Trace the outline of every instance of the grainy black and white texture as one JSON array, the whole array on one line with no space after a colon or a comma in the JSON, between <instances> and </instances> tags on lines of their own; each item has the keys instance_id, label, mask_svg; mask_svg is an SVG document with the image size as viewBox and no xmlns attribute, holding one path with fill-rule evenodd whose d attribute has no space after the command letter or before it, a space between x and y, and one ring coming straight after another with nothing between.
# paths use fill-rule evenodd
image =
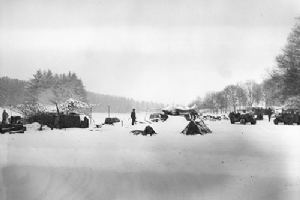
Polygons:
<instances>
[{"instance_id":1,"label":"grainy black and white texture","mask_svg":"<svg viewBox=\"0 0 300 200\"><path fill-rule=\"evenodd\" d=\"M182 116L171 116L164 122L149 122L149 113L158 112L157 108L188 105L206 109L210 116L217 110L226 113L247 106L281 106L289 102L299 102L299 71L300 26L297 34L289 37L300 18L300 0L295 0L101 0L0 0L0 115L5 108L9 115L15 115L17 105L30 101L56 106L71 97L94 105L90 128L51 129L45 126L39 132L40 124L29 124L24 134L0 134L0 200L100 200L147 200L152 199L171 200L218 199L231 200L300 200L300 125L275 125L265 117L254 125L232 124L227 119L203 121L213 133L202 135L185 135L180 133L190 123ZM148 124L158 133L152 136L131 134L131 130L144 130ZM101 125L107 116L108 107L110 117L118 117L120 122L110 125ZM272 72L282 63L281 70L292 72L284 76ZM131 125L130 112L135 107L137 117L135 125ZM283 84L288 85L288 92L284 93ZM282 59L275 59L283 53ZM276 75L271 80L269 74Z\"/></svg>"}]
</instances>

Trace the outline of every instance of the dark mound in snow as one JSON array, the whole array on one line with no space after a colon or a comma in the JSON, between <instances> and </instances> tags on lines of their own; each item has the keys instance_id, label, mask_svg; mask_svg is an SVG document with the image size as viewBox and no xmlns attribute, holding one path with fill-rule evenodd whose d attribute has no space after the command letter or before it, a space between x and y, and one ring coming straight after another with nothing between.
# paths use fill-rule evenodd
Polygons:
<instances>
[{"instance_id":1,"label":"dark mound in snow","mask_svg":"<svg viewBox=\"0 0 300 200\"><path fill-rule=\"evenodd\" d=\"M145 131L139 130L134 130L130 132L133 133L135 135L141 135L145 136L149 135L151 136L157 134L151 126L146 126L144 130Z\"/></svg>"},{"instance_id":2,"label":"dark mound in snow","mask_svg":"<svg viewBox=\"0 0 300 200\"><path fill-rule=\"evenodd\" d=\"M181 133L187 135L194 135L199 134L203 135L208 133L212 133L212 132L205 124L202 120L198 121L190 121L188 125L186 127Z\"/></svg>"},{"instance_id":3,"label":"dark mound in snow","mask_svg":"<svg viewBox=\"0 0 300 200\"><path fill-rule=\"evenodd\" d=\"M111 118L109 117L110 118L105 118L105 120L104 124L114 125L112 124L116 123L120 122L120 119L116 117Z\"/></svg>"}]
</instances>

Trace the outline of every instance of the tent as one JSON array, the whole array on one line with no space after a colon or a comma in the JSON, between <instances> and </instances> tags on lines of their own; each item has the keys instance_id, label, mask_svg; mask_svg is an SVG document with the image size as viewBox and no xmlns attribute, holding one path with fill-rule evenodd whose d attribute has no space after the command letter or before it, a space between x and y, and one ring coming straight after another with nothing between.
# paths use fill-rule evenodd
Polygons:
<instances>
[{"instance_id":1,"label":"tent","mask_svg":"<svg viewBox=\"0 0 300 200\"><path fill-rule=\"evenodd\" d=\"M212 133L212 132L206 125L203 121L203 120L200 119L196 121L190 121L188 125L186 127L181 133L185 134L186 135L194 135L198 134L203 135L208 133Z\"/></svg>"}]
</instances>

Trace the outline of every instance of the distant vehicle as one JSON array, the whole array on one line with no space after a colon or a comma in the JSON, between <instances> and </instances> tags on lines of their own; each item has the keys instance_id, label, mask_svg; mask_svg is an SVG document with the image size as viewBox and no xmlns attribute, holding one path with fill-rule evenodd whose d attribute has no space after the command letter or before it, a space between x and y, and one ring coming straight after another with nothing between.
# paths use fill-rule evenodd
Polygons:
<instances>
[{"instance_id":1,"label":"distant vehicle","mask_svg":"<svg viewBox=\"0 0 300 200\"><path fill-rule=\"evenodd\" d=\"M217 120L221 120L222 118L222 116L216 115L203 115L202 119L203 118L205 120L210 120L214 121Z\"/></svg>"},{"instance_id":2,"label":"distant vehicle","mask_svg":"<svg viewBox=\"0 0 300 200\"><path fill-rule=\"evenodd\" d=\"M226 120L230 119L225 115L223 115L225 114L221 115L221 118L225 120Z\"/></svg>"},{"instance_id":3,"label":"distant vehicle","mask_svg":"<svg viewBox=\"0 0 300 200\"><path fill-rule=\"evenodd\" d=\"M233 124L237 122L240 122L242 124L251 123L252 125L256 124L256 120L253 114L253 113L249 112L251 113L238 113L240 112L236 113L232 112L229 114L229 118L232 125Z\"/></svg>"},{"instance_id":4,"label":"distant vehicle","mask_svg":"<svg viewBox=\"0 0 300 200\"><path fill-rule=\"evenodd\" d=\"M162 112L167 115L179 116L179 115L183 116L187 114L191 114L198 115L197 111L195 109L191 109L177 108L174 108L170 109L163 109Z\"/></svg>"},{"instance_id":5,"label":"distant vehicle","mask_svg":"<svg viewBox=\"0 0 300 200\"><path fill-rule=\"evenodd\" d=\"M285 110L282 110L282 112L275 115L275 119L273 121L276 126L279 123L283 123L287 125L291 125L295 123L299 125L300 125L300 110L296 109L289 109Z\"/></svg>"},{"instance_id":6,"label":"distant vehicle","mask_svg":"<svg viewBox=\"0 0 300 200\"><path fill-rule=\"evenodd\" d=\"M256 120L263 120L263 116L265 112L266 109L265 109L258 107L252 107L251 110L254 114L256 116Z\"/></svg>"},{"instance_id":7,"label":"distant vehicle","mask_svg":"<svg viewBox=\"0 0 300 200\"><path fill-rule=\"evenodd\" d=\"M168 115L163 113L151 113L149 119L150 117L150 121L155 122L161 121L163 122L167 120L168 119Z\"/></svg>"},{"instance_id":8,"label":"distant vehicle","mask_svg":"<svg viewBox=\"0 0 300 200\"><path fill-rule=\"evenodd\" d=\"M283 110L283 108L281 107L275 107L274 110L275 115L281 113Z\"/></svg>"},{"instance_id":9,"label":"distant vehicle","mask_svg":"<svg viewBox=\"0 0 300 200\"><path fill-rule=\"evenodd\" d=\"M237 112L242 113L249 113L253 114L254 118L257 120L263 120L263 115L264 115L266 111L267 110L261 107L248 107L244 109L237 110Z\"/></svg>"}]
</instances>

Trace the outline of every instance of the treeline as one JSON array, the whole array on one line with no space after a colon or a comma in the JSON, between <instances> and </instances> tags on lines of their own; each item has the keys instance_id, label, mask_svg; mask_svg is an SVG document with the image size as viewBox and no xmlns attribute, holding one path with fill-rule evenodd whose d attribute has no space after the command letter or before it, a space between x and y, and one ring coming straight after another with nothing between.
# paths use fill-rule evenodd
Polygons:
<instances>
[{"instance_id":1,"label":"treeline","mask_svg":"<svg viewBox=\"0 0 300 200\"><path fill-rule=\"evenodd\" d=\"M267 107L288 105L296 108L300 108L300 19L298 18L295 25L287 39L287 43L281 54L276 57L277 64L267 78L260 84L253 81L248 81L241 84L230 85L226 87L221 91L217 92L211 92L207 94L202 98L198 97L197 99L190 103L190 106L196 105L198 109L208 109L212 111L227 111L236 110L237 108L250 107L261 104Z\"/></svg>"},{"instance_id":2,"label":"treeline","mask_svg":"<svg viewBox=\"0 0 300 200\"><path fill-rule=\"evenodd\" d=\"M145 111L152 111L154 110L163 108L164 106L163 104L151 102L141 101L136 101L132 99L128 98L110 95L100 94L95 93L91 92L87 92L87 98L89 103L93 105L93 112L107 112L108 110L108 105L110 108L111 112L120 113L124 113L129 112L134 108L138 111L136 112Z\"/></svg>"},{"instance_id":3,"label":"treeline","mask_svg":"<svg viewBox=\"0 0 300 200\"><path fill-rule=\"evenodd\" d=\"M296 107L300 105L299 103L300 99L300 18L296 18L296 23L294 27L288 37L286 46L283 49L281 54L276 57L277 66L273 70L270 74L270 77L266 79L263 83L266 93L265 92L266 104L287 104L292 103L297 104Z\"/></svg>"},{"instance_id":4,"label":"treeline","mask_svg":"<svg viewBox=\"0 0 300 200\"><path fill-rule=\"evenodd\" d=\"M190 103L190 107L196 105L196 109L207 109L213 112L227 112L231 110L235 110L256 105L256 106L262 103L264 94L264 90L262 85L257 83L254 81L246 81L248 82L232 85L226 86L222 91L216 92L211 92L206 94L203 98L199 97L195 100Z\"/></svg>"},{"instance_id":5,"label":"treeline","mask_svg":"<svg viewBox=\"0 0 300 200\"><path fill-rule=\"evenodd\" d=\"M0 106L15 106L19 104L34 104L39 103L47 105L52 105L57 103L61 103L70 98L73 98L87 103L86 91L82 82L75 73L70 72L67 74L53 74L51 70L44 71L38 70L29 81L26 81L4 77L0 78Z\"/></svg>"},{"instance_id":6,"label":"treeline","mask_svg":"<svg viewBox=\"0 0 300 200\"><path fill-rule=\"evenodd\" d=\"M93 112L107 112L107 106L109 105L112 112L129 112L134 108L138 111L144 111L158 109L162 108L165 105L156 103L143 101L136 101L132 99L116 96L99 94L86 91L82 82L75 73L70 72L66 74L54 74L51 70L41 71L43 70L38 70L29 81L25 81L4 77L0 78L0 106L4 107L7 106L15 106L19 104L25 104L30 105L38 103L49 105L59 104L70 98L93 104Z\"/></svg>"},{"instance_id":7,"label":"treeline","mask_svg":"<svg viewBox=\"0 0 300 200\"><path fill-rule=\"evenodd\" d=\"M20 104L24 102L25 93L25 89L26 81L19 80L17 79L13 79L6 77L1 77L0 80L0 106L4 106L15 105Z\"/></svg>"}]
</instances>

